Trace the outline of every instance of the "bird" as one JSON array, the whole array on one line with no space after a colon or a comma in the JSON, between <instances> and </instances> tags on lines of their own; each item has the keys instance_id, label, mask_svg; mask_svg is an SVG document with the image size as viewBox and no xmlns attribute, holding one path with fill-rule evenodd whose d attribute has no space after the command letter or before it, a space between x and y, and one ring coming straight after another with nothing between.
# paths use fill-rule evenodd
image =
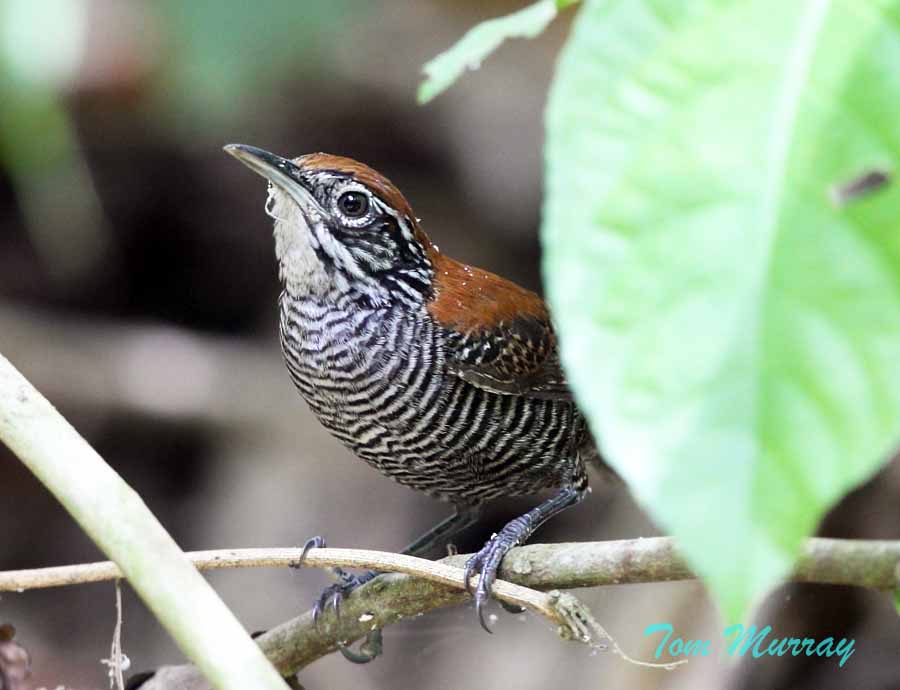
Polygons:
<instances>
[{"instance_id":1,"label":"bird","mask_svg":"<svg viewBox=\"0 0 900 690\"><path fill-rule=\"evenodd\" d=\"M537 294L489 271L454 260L432 243L402 192L382 174L351 158L317 152L289 159L250 145L228 144L225 151L268 181L267 214L274 219L275 251L282 290L279 299L279 339L290 378L320 423L355 455L394 481L454 506L454 513L407 547L403 553L422 556L476 522L485 503L506 496L550 496L500 529L465 564L465 580L482 626L490 632L483 616L501 561L511 548L526 541L541 524L584 498L589 489L586 465L598 455L585 419L576 404L561 365L557 339L546 304ZM330 602L336 612L341 598L377 573L355 576L336 569L341 581L325 591L316 606L316 616ZM346 650L345 657L366 662L367 657ZM325 545L318 536L303 549ZM480 575L473 593L469 580Z\"/></svg>"}]
</instances>

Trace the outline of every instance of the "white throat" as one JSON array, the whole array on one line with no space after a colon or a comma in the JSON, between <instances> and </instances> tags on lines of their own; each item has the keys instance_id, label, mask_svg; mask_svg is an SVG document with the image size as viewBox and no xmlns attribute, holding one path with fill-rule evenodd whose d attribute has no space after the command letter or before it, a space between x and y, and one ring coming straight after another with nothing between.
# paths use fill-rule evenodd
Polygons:
<instances>
[{"instance_id":1,"label":"white throat","mask_svg":"<svg viewBox=\"0 0 900 690\"><path fill-rule=\"evenodd\" d=\"M275 220L274 228L275 250L279 265L279 277L291 293L298 295L323 295L328 293L335 283L335 277L327 272L322 262L316 254L319 241L316 237L315 232L294 200L278 186L270 183L265 208L267 214Z\"/></svg>"}]
</instances>

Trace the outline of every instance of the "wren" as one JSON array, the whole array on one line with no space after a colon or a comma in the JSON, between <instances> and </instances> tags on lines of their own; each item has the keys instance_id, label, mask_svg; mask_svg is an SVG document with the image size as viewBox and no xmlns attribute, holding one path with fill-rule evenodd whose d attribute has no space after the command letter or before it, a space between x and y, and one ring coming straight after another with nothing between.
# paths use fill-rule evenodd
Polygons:
<instances>
[{"instance_id":1,"label":"wren","mask_svg":"<svg viewBox=\"0 0 900 690\"><path fill-rule=\"evenodd\" d=\"M393 480L453 505L456 512L406 548L405 553L423 555L474 522L484 503L503 496L528 496L552 489L554 495L498 531L466 564L466 582L477 572L480 576L473 596L484 629L484 607L503 557L513 547L524 542L542 523L583 498L587 490L586 461L596 455L584 418L576 406L560 364L556 338L545 303L536 294L490 272L461 263L441 253L424 232L407 200L387 178L365 165L348 158L316 153L289 160L251 146L232 144L224 150L270 182L266 211L274 220L275 249L283 290L280 296L280 340L289 376L320 422L354 454ZM343 582L326 590L316 607L317 614L329 603L336 608L341 597L376 573L354 576L339 572ZM366 661L369 657L342 650L351 660ZM308 546L325 544L315 538Z\"/></svg>"}]
</instances>

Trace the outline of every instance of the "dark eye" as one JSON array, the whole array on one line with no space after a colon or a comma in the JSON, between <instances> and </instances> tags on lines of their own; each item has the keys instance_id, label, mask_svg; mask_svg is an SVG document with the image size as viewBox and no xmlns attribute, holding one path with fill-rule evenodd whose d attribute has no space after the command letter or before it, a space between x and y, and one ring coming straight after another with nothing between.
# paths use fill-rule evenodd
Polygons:
<instances>
[{"instance_id":1,"label":"dark eye","mask_svg":"<svg viewBox=\"0 0 900 690\"><path fill-rule=\"evenodd\" d=\"M349 191L342 194L338 199L337 204L340 211L349 218L359 218L365 215L369 208L369 201L366 195L360 192L353 191Z\"/></svg>"}]
</instances>

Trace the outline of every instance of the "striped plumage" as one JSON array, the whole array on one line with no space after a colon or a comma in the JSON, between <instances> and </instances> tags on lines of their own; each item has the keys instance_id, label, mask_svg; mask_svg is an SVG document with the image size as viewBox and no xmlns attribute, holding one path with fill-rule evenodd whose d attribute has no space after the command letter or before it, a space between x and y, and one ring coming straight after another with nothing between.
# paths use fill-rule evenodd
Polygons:
<instances>
[{"instance_id":1,"label":"striped plumage","mask_svg":"<svg viewBox=\"0 0 900 690\"><path fill-rule=\"evenodd\" d=\"M402 484L453 503L476 504L505 495L528 495L572 481L583 482L582 466L578 462L577 443L584 435L584 423L572 402L501 394L476 386L449 371L448 358L454 349L466 349L458 335L442 327L428 315L424 303L412 309L403 304L361 308L345 300L293 295L285 289L280 298L281 346L293 381L321 423L348 448L378 470Z\"/></svg>"},{"instance_id":2,"label":"striped plumage","mask_svg":"<svg viewBox=\"0 0 900 690\"><path fill-rule=\"evenodd\" d=\"M275 244L283 290L280 300L280 333L283 352L292 380L322 424L358 456L397 482L454 504L458 512L409 548L417 554L471 522L479 505L501 496L536 494L545 489L556 489L555 495L502 529L469 563L466 571L481 573L475 597L480 617L502 556L552 515L580 500L587 488L585 459L594 453L584 420L574 404L559 363L556 341L545 305L538 296L494 274L459 263L441 253L425 235L405 198L385 177L354 160L316 153L290 161L253 147L233 145L225 149L271 182L266 210L275 220Z\"/></svg>"}]
</instances>

